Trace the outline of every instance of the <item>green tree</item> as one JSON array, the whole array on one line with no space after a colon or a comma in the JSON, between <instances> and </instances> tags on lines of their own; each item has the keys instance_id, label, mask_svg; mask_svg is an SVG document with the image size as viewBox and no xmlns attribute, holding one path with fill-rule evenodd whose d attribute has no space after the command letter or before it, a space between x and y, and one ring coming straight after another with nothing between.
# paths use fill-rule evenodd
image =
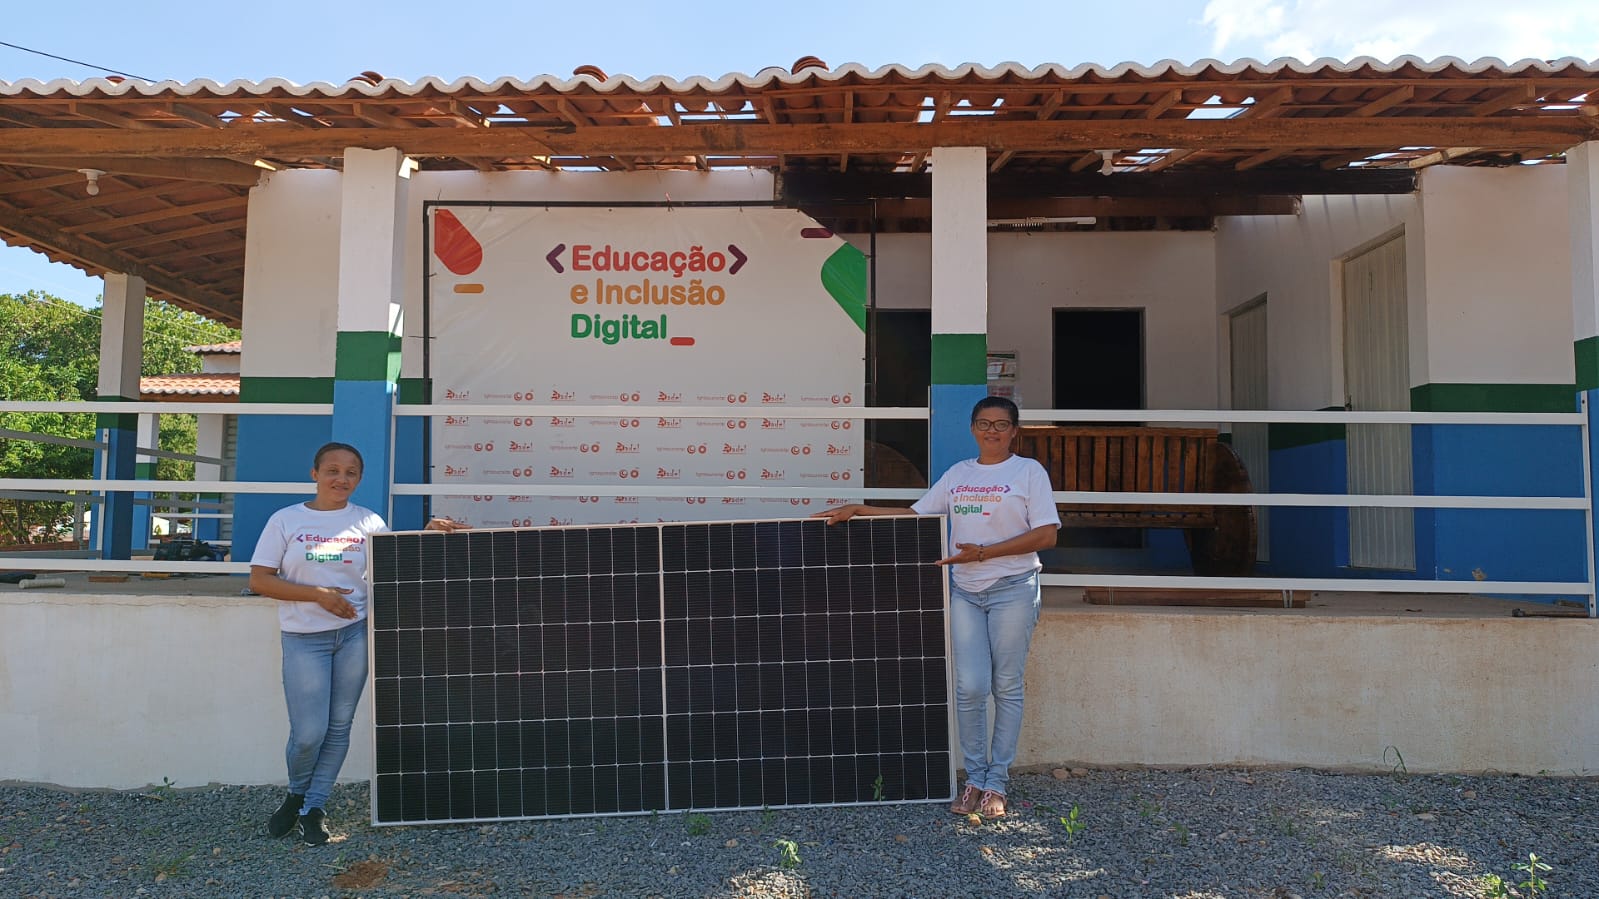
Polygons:
<instances>
[{"instance_id":1,"label":"green tree","mask_svg":"<svg viewBox=\"0 0 1599 899\"><path fill-rule=\"evenodd\" d=\"M36 290L21 294L0 294L0 399L7 401L76 401L97 397L101 311L97 308L84 308ZM141 372L145 376L199 371L200 359L183 347L237 340L237 331L166 303L153 301L146 304ZM90 478L93 452L85 448L0 436L0 475L24 478ZM71 504L0 499L0 531L3 542L25 542L34 527L59 528L71 519ZM84 414L0 413L0 429L87 440L95 439L95 416ZM197 440L194 416L162 415L158 447L168 451L194 453ZM193 463L162 459L157 464L158 479L192 478Z\"/></svg>"}]
</instances>

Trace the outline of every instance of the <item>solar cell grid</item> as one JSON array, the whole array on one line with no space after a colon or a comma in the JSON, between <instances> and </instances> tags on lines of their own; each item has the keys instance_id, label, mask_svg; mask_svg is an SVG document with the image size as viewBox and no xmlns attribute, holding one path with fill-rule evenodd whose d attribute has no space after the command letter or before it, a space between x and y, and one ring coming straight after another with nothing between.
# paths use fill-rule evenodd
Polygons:
<instances>
[{"instance_id":1,"label":"solar cell grid","mask_svg":"<svg viewBox=\"0 0 1599 899\"><path fill-rule=\"evenodd\" d=\"M375 744L373 823L388 824L888 801L946 800L954 793L945 585L936 561L944 545L940 518L859 518L834 527L812 519L381 535L372 542L372 605Z\"/></svg>"}]
</instances>

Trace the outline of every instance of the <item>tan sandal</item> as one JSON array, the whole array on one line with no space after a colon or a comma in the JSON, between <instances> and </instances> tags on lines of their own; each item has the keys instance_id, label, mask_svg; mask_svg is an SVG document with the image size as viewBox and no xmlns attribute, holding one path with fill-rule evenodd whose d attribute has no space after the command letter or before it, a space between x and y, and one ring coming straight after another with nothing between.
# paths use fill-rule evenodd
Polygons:
<instances>
[{"instance_id":1,"label":"tan sandal","mask_svg":"<svg viewBox=\"0 0 1599 899\"><path fill-rule=\"evenodd\" d=\"M983 790L976 812L984 820L993 820L1005 817L1007 813L1005 795L991 790Z\"/></svg>"},{"instance_id":2,"label":"tan sandal","mask_svg":"<svg viewBox=\"0 0 1599 899\"><path fill-rule=\"evenodd\" d=\"M950 807L950 812L955 815L964 816L969 815L977 811L981 799L982 793L974 786L967 784Z\"/></svg>"}]
</instances>

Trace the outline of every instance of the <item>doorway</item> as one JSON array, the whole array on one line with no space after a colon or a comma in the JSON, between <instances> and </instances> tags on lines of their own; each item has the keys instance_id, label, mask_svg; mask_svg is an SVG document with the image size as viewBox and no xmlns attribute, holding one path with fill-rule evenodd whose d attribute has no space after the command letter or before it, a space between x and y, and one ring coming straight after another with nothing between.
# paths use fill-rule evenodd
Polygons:
<instances>
[{"instance_id":1,"label":"doorway","mask_svg":"<svg viewBox=\"0 0 1599 899\"><path fill-rule=\"evenodd\" d=\"M1145 409L1144 311L1140 309L1055 309L1053 315L1053 406L1058 409Z\"/></svg>"},{"instance_id":2,"label":"doorway","mask_svg":"<svg viewBox=\"0 0 1599 899\"><path fill-rule=\"evenodd\" d=\"M1405 248L1402 235L1343 262L1346 407L1353 411L1406 411L1410 410ZM1348 424L1346 433L1348 492L1352 494L1412 494L1411 426L1399 424ZM1350 566L1356 567L1413 571L1416 565L1413 509L1353 507L1349 508Z\"/></svg>"}]
</instances>

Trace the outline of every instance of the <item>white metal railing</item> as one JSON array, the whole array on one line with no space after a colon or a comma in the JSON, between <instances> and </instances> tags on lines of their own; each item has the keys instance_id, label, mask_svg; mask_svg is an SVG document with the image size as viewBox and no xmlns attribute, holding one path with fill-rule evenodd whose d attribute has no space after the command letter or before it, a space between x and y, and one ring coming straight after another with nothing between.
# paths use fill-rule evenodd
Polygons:
<instances>
[{"instance_id":1,"label":"white metal railing","mask_svg":"<svg viewBox=\"0 0 1599 899\"><path fill-rule=\"evenodd\" d=\"M102 506L106 493L121 492L150 495L132 499L132 503L156 509L179 509L156 513L167 519L231 518L215 500L159 498L163 495L181 493L310 495L314 489L308 482L244 482L233 480L234 459L172 452L153 447L135 447L136 458L167 458L219 466L225 476L217 479L172 480L122 479L50 479L0 477L0 496ZM71 414L246 415L331 416L332 404L288 403L197 403L121 401L101 402L65 401L57 402L0 402L0 412ZM245 574L250 569L246 561L221 562L85 559L50 557L27 553L0 554L0 566L45 571L152 572L210 574ZM104 451L108 442L0 429L0 436Z\"/></svg>"},{"instance_id":2,"label":"white metal railing","mask_svg":"<svg viewBox=\"0 0 1599 899\"><path fill-rule=\"evenodd\" d=\"M1042 579L1046 585L1143 587L1412 593L1568 595L1587 597L1590 615L1599 615L1595 605L1592 508L1587 413L1463 413L1254 410L1108 410L1028 409L1024 422L1191 424L1214 426L1220 423L1453 425L1574 427L1580 429L1583 479L1580 495L1530 496L1431 496L1358 494L1190 493L1056 491L1057 503L1112 503L1213 506L1564 510L1584 512L1588 552L1586 581L1440 581L1425 579L1243 577L1233 578L1122 574L1047 574ZM617 417L841 419L846 420L927 420L927 408L836 406L809 407L608 405L590 406L520 404L516 405L395 405L394 418L458 415L521 417ZM312 488L305 482L249 482L227 479L178 481L0 478L0 491L58 495L69 501L98 503L106 492L258 494L309 494ZM144 403L122 402L0 403L0 412L214 414L331 415L329 404ZM667 496L824 498L840 494L840 485L815 488L769 486L538 485L524 486L544 496ZM52 559L0 555L0 565L20 563L43 570L162 571L245 573L247 563L170 562ZM502 492L505 483L399 483L389 473L391 496L426 496ZM846 493L867 500L917 500L924 490L852 486ZM99 441L72 441L70 445L103 446Z\"/></svg>"}]
</instances>

